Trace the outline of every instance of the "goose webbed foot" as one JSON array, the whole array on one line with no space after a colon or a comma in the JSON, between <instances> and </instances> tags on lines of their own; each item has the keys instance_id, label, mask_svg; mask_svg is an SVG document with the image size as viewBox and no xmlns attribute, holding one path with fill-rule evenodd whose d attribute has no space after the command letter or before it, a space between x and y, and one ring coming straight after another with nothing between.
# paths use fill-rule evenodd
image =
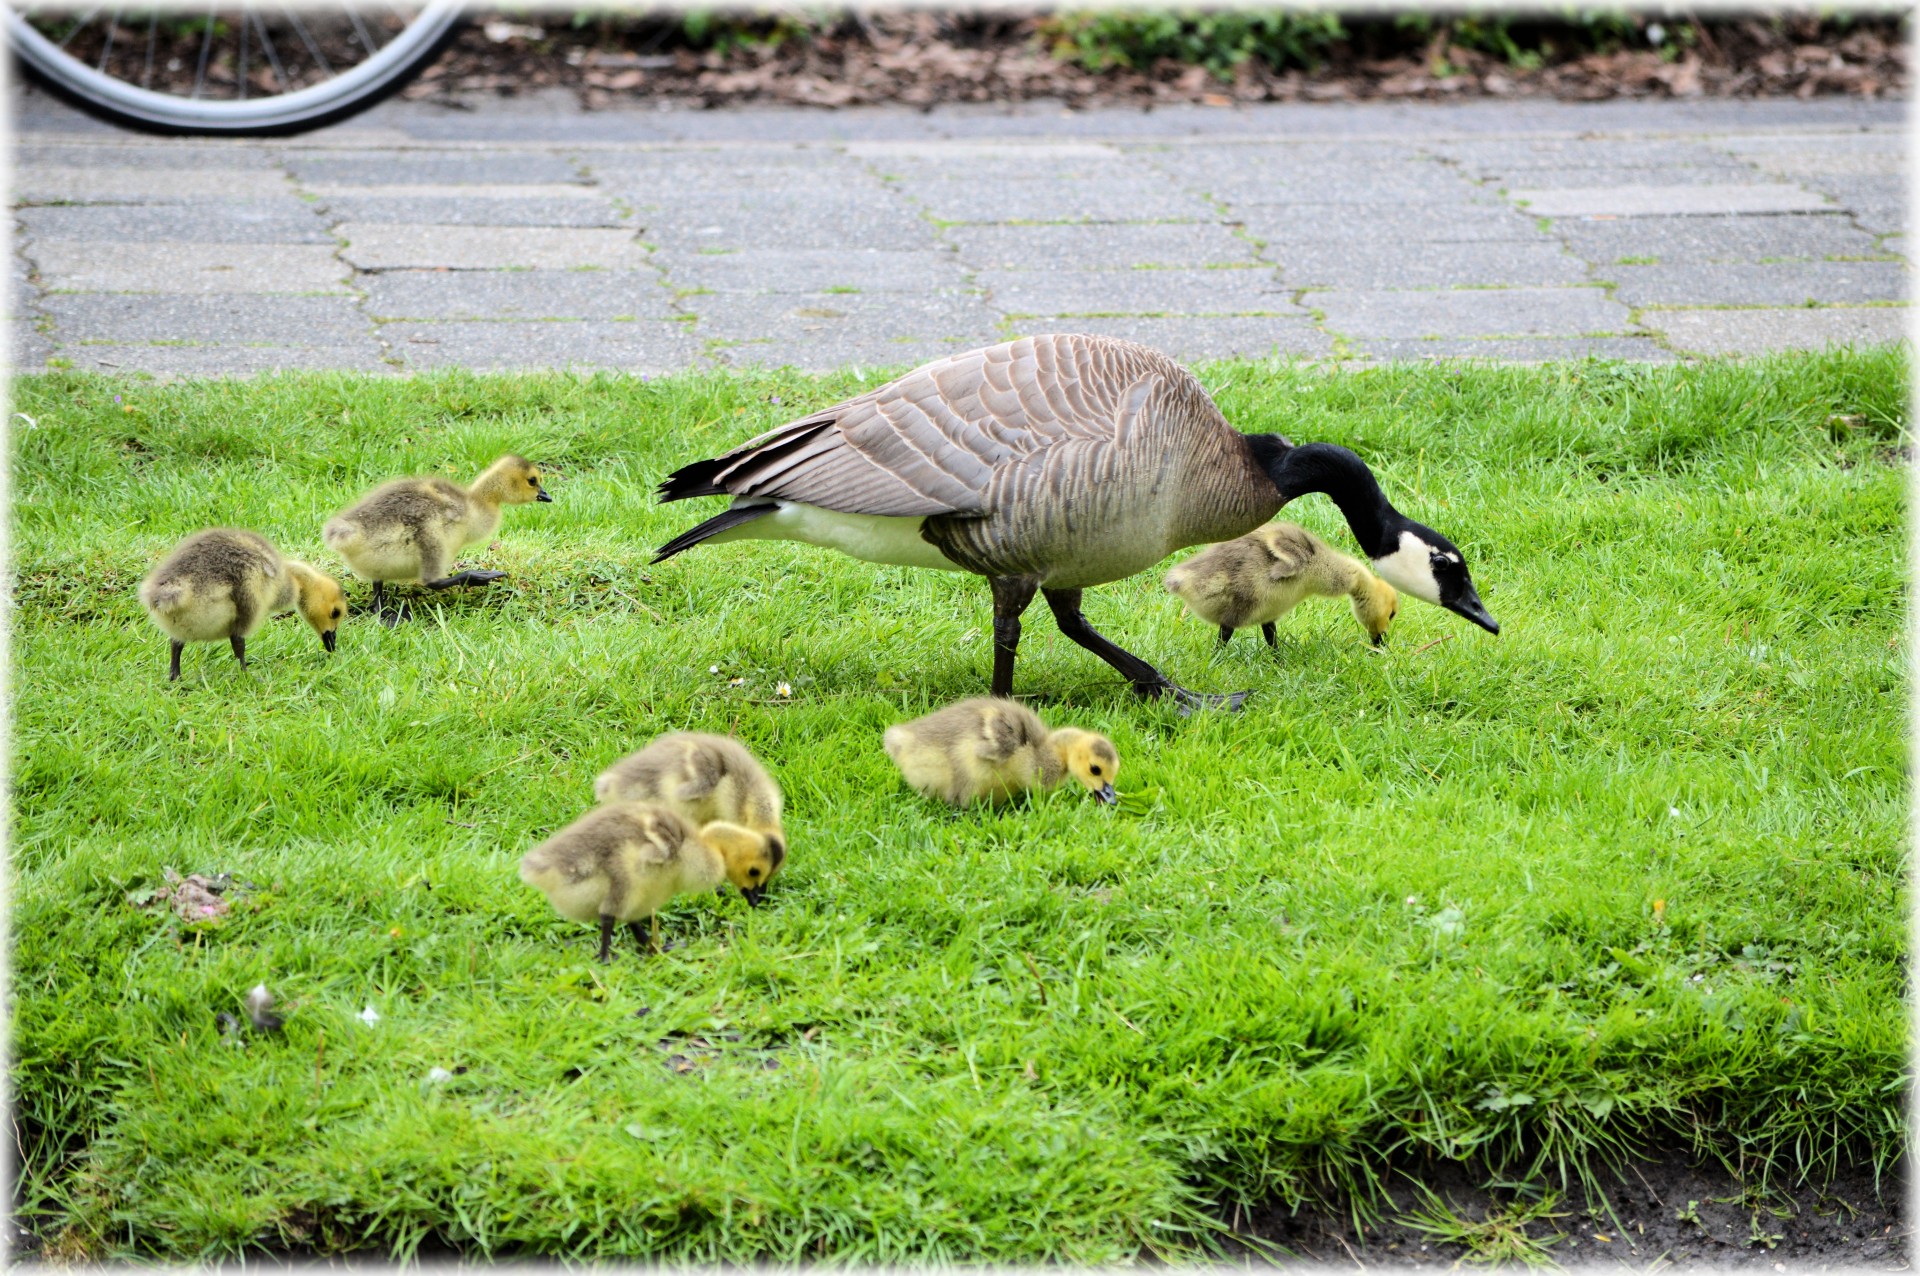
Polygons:
<instances>
[{"instance_id":1,"label":"goose webbed foot","mask_svg":"<svg viewBox=\"0 0 1920 1276\"><path fill-rule=\"evenodd\" d=\"M1150 664L1119 647L1093 629L1080 610L1081 590L1042 590L1063 635L1097 655L1128 679L1135 693L1143 698L1153 699L1165 695L1173 698L1184 716L1197 708L1220 707L1238 711L1248 692L1220 695L1193 692L1177 685Z\"/></svg>"},{"instance_id":2,"label":"goose webbed foot","mask_svg":"<svg viewBox=\"0 0 1920 1276\"><path fill-rule=\"evenodd\" d=\"M436 590L465 585L483 585L507 578L508 574L502 571L468 570L437 579L425 581L427 587Z\"/></svg>"}]
</instances>

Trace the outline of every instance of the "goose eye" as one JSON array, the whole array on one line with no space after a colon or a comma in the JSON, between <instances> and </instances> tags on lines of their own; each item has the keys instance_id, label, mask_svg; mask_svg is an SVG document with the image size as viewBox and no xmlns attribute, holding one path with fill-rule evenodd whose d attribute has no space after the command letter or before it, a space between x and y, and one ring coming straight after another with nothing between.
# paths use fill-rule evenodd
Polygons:
<instances>
[{"instance_id":1,"label":"goose eye","mask_svg":"<svg viewBox=\"0 0 1920 1276\"><path fill-rule=\"evenodd\" d=\"M761 869L758 867L754 867L750 869L748 874L750 878L758 878L761 874Z\"/></svg>"},{"instance_id":2,"label":"goose eye","mask_svg":"<svg viewBox=\"0 0 1920 1276\"><path fill-rule=\"evenodd\" d=\"M337 619L341 617L341 609L337 608L331 609L330 618Z\"/></svg>"},{"instance_id":3,"label":"goose eye","mask_svg":"<svg viewBox=\"0 0 1920 1276\"><path fill-rule=\"evenodd\" d=\"M529 477L528 481L531 486L538 487L539 485L539 481L537 477Z\"/></svg>"},{"instance_id":4,"label":"goose eye","mask_svg":"<svg viewBox=\"0 0 1920 1276\"><path fill-rule=\"evenodd\" d=\"M1099 765L1095 764L1090 767L1092 775L1098 776L1102 774L1102 769Z\"/></svg>"}]
</instances>

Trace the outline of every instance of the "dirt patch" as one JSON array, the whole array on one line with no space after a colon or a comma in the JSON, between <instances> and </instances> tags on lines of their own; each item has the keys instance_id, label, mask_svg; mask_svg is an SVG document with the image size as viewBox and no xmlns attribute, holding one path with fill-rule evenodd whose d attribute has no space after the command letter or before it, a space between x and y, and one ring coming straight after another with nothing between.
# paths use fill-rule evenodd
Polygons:
<instances>
[{"instance_id":1,"label":"dirt patch","mask_svg":"<svg viewBox=\"0 0 1920 1276\"><path fill-rule=\"evenodd\" d=\"M822 106L1057 100L1076 106L1497 98L1603 99L1847 95L1870 97L1905 94L1908 60L1898 18L1872 16L1837 22L1808 16L1726 17L1691 23L1634 18L1603 48L1514 28L1524 47L1519 61L1472 46L1465 29L1438 19L1425 31L1386 19L1350 19L1315 69L1278 69L1249 59L1223 76L1167 58L1148 66L1091 71L1059 56L1059 30L1037 15L920 12L843 16L804 30L745 30L704 48L693 47L679 18L629 18L576 29L558 17L478 18L406 94L456 103L462 95L570 88L589 109L642 99L708 107L754 102Z\"/></svg>"},{"instance_id":2,"label":"dirt patch","mask_svg":"<svg viewBox=\"0 0 1920 1276\"><path fill-rule=\"evenodd\" d=\"M1390 1202L1378 1212L1380 1222L1357 1226L1344 1208L1271 1208L1223 1216L1238 1234L1277 1248L1295 1260L1335 1264L1452 1265L1461 1261L1652 1264L1790 1270L1810 1265L1865 1270L1906 1270L1911 1264L1910 1232L1905 1215L1906 1183L1898 1170L1877 1182L1870 1166L1849 1166L1828 1180L1797 1185L1738 1174L1675 1148L1629 1164L1621 1174L1603 1176L1603 1191L1591 1196L1576 1186L1563 1194L1542 1196L1487 1188L1494 1176L1453 1161L1398 1165L1388 1173Z\"/></svg>"}]
</instances>

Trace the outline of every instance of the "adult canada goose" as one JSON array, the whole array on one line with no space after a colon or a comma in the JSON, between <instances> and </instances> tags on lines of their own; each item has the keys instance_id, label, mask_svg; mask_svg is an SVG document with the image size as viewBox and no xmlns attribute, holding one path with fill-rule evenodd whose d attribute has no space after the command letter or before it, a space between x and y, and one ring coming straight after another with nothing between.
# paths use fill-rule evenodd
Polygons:
<instances>
[{"instance_id":1,"label":"adult canada goose","mask_svg":"<svg viewBox=\"0 0 1920 1276\"><path fill-rule=\"evenodd\" d=\"M1169 570L1163 582L1168 591L1184 599L1193 613L1219 626L1220 643L1228 643L1237 629L1258 624L1269 647L1277 647L1276 622L1307 596L1349 597L1355 617L1378 647L1397 610L1397 591L1356 560L1333 549L1307 529L1293 523L1270 523L1240 538L1212 546Z\"/></svg>"},{"instance_id":2,"label":"adult canada goose","mask_svg":"<svg viewBox=\"0 0 1920 1276\"><path fill-rule=\"evenodd\" d=\"M1291 499L1323 491L1337 504L1377 573L1401 590L1497 632L1452 541L1395 510L1362 460L1345 447L1235 431L1191 373L1166 356L1136 343L1093 335L1058 334L1034 337L943 358L864 395L781 426L717 458L688 464L668 476L658 493L663 502L713 494L733 497L731 507L661 546L656 563L704 541L783 539L823 545L871 562L974 572L988 578L994 601L994 695L1009 696L1022 613L1038 590L1066 636L1111 664L1144 697L1172 694L1184 703L1218 703L1224 698L1196 696L1096 632L1080 611L1082 590L1142 571L1183 546L1233 539L1266 522Z\"/></svg>"},{"instance_id":3,"label":"adult canada goose","mask_svg":"<svg viewBox=\"0 0 1920 1276\"><path fill-rule=\"evenodd\" d=\"M490 536L499 525L504 505L551 501L538 468L518 455L500 457L467 488L441 477L403 478L385 483L324 524L322 540L345 560L354 575L373 582L371 604L386 625L393 625L402 615L386 609L385 583L418 581L435 590L456 586L487 584L505 577L505 572L472 570L449 575L457 552Z\"/></svg>"},{"instance_id":4,"label":"adult canada goose","mask_svg":"<svg viewBox=\"0 0 1920 1276\"><path fill-rule=\"evenodd\" d=\"M246 640L266 616L298 610L329 652L334 651L338 626L347 609L344 593L333 579L300 561L285 559L265 537L252 531L220 528L201 531L183 540L141 583L137 596L152 618L171 640L170 680L179 680L183 644L227 639L236 658L245 666Z\"/></svg>"}]
</instances>

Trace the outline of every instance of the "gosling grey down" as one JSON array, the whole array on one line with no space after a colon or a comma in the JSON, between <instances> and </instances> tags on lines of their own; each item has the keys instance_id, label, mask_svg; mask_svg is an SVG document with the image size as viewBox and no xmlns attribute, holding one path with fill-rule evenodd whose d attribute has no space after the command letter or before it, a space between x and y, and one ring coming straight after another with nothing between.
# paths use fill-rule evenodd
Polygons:
<instances>
[{"instance_id":1,"label":"gosling grey down","mask_svg":"<svg viewBox=\"0 0 1920 1276\"><path fill-rule=\"evenodd\" d=\"M988 578L994 601L994 695L1010 695L1022 613L1039 591L1065 635L1107 661L1145 698L1169 694L1188 704L1220 702L1188 691L1093 630L1081 611L1082 590L1140 572L1185 546L1233 539L1268 521L1291 499L1319 490L1336 502L1377 573L1401 590L1499 632L1476 593L1463 557L1450 540L1395 510L1362 459L1345 447L1236 431L1189 371L1163 354L1132 342L1092 335L1060 334L1032 337L940 359L866 394L785 424L717 458L682 466L661 484L661 501L726 494L732 506L660 547L656 563L706 541L777 538L821 545L876 563L972 572Z\"/></svg>"}]
</instances>

